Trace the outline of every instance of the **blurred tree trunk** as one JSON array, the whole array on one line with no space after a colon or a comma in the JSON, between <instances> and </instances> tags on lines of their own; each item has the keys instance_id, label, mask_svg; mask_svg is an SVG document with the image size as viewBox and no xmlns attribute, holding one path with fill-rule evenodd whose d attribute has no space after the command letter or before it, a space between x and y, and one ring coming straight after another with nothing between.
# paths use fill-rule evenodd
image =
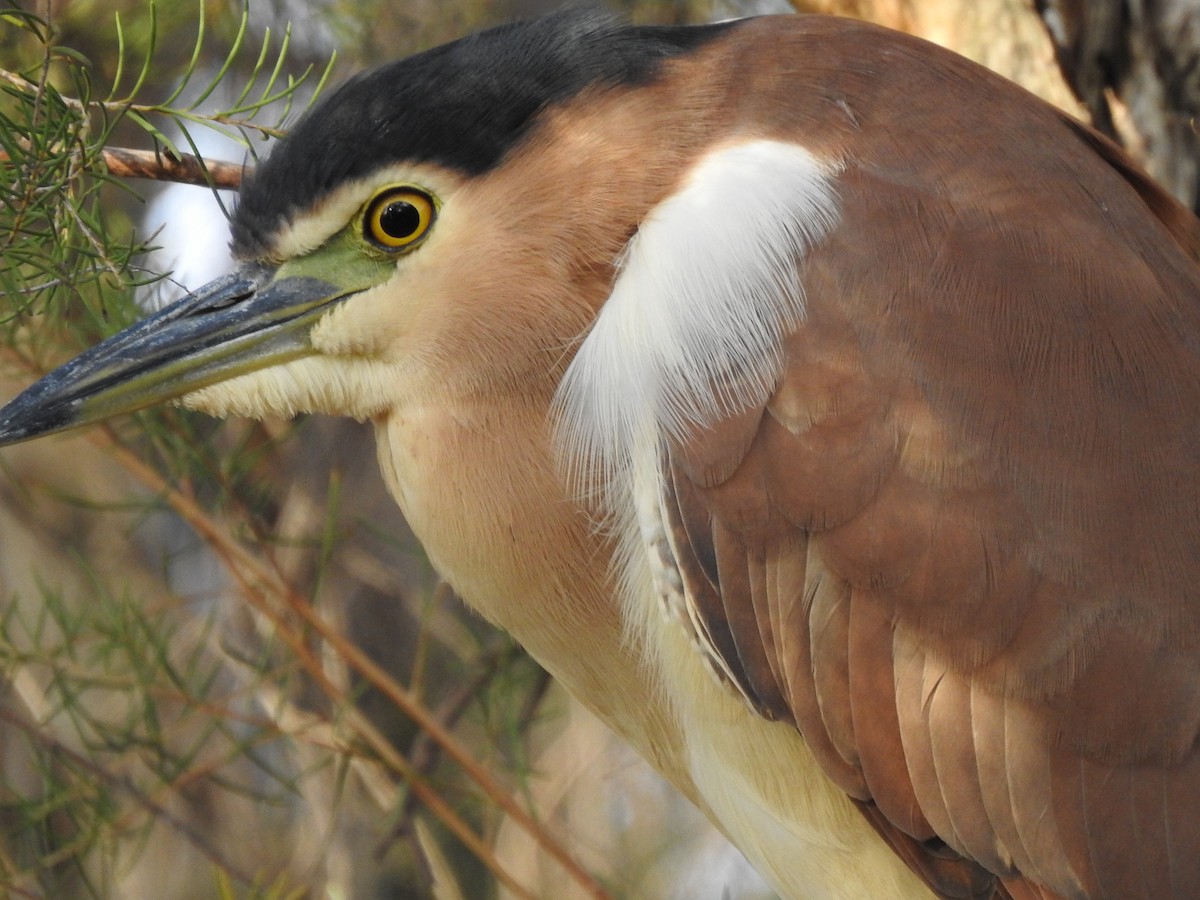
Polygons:
<instances>
[{"instance_id":1,"label":"blurred tree trunk","mask_svg":"<svg viewBox=\"0 0 1200 900\"><path fill-rule=\"evenodd\" d=\"M1035 0L1036 6L1054 42L1063 74L1099 129L1122 142L1142 160L1151 174L1194 210L1200 209L1198 178L1200 148L1194 120L1200 105L1200 1L1184 0Z\"/></svg>"}]
</instances>

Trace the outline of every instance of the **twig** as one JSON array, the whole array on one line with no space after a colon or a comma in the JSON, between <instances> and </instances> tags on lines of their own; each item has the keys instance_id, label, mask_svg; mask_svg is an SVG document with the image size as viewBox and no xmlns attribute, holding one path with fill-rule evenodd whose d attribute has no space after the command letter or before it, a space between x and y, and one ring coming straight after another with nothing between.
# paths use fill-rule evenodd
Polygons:
<instances>
[{"instance_id":1,"label":"twig","mask_svg":"<svg viewBox=\"0 0 1200 900\"><path fill-rule=\"evenodd\" d=\"M125 148L110 147L99 150L100 158L109 173L121 178L140 178L224 189L237 189L252 169L242 164L201 158L191 154L170 154L166 152ZM7 161L11 157L5 152L0 150L0 161Z\"/></svg>"},{"instance_id":2,"label":"twig","mask_svg":"<svg viewBox=\"0 0 1200 900\"><path fill-rule=\"evenodd\" d=\"M101 158L110 173L119 177L130 178L142 178L226 189L238 189L250 170L243 164L201 158L191 154L180 154L177 158L172 154L152 151L110 147L101 150Z\"/></svg>"},{"instance_id":3,"label":"twig","mask_svg":"<svg viewBox=\"0 0 1200 900\"><path fill-rule=\"evenodd\" d=\"M519 645L511 643L489 652L476 663L477 672L475 677L462 683L442 702L434 713L439 721L448 729L452 729L486 685L509 663L523 652ZM413 740L409 750L408 757L415 770L426 776L431 775L442 759L441 748L426 731L421 730ZM391 842L405 834L407 821L416 795L411 795L406 800L397 824L376 849L376 857L381 859Z\"/></svg>"}]
</instances>

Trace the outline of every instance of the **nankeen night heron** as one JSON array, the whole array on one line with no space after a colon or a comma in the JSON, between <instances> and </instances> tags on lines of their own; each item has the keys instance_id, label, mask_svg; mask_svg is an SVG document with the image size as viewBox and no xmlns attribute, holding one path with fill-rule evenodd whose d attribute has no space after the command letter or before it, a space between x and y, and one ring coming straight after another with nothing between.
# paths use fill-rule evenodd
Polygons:
<instances>
[{"instance_id":1,"label":"nankeen night heron","mask_svg":"<svg viewBox=\"0 0 1200 900\"><path fill-rule=\"evenodd\" d=\"M13 442L171 398L216 415L343 414L374 421L383 475L436 568L472 606L516 636L545 667L696 802L786 897L809 897L1197 898L1200 886L1200 224L1100 136L976 65L921 41L852 21L798 15L688 28L632 27L577 11L486 32L354 78L315 106L244 186L231 229L240 268L51 373L4 409L0 435Z\"/></svg>"}]
</instances>

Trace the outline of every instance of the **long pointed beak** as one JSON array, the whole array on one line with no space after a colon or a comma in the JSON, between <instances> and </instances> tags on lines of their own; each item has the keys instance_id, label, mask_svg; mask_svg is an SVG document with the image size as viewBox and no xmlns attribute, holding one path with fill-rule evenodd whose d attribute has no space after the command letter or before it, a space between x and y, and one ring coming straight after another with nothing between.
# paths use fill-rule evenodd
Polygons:
<instances>
[{"instance_id":1,"label":"long pointed beak","mask_svg":"<svg viewBox=\"0 0 1200 900\"><path fill-rule=\"evenodd\" d=\"M43 377L0 410L0 446L88 424L117 414L133 411L232 377L311 354L310 328L330 305L355 292L311 277L287 277L272 281L272 269L249 267L211 282L146 319L109 338Z\"/></svg>"}]
</instances>

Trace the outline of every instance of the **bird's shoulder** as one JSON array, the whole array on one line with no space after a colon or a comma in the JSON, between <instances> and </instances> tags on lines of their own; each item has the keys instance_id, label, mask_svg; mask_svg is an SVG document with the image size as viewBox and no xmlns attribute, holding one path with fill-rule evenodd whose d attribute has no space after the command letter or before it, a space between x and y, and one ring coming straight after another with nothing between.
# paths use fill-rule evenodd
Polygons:
<instances>
[{"instance_id":1,"label":"bird's shoulder","mask_svg":"<svg viewBox=\"0 0 1200 900\"><path fill-rule=\"evenodd\" d=\"M1023 173L1010 153L968 162L932 181L905 179L902 155L887 165L847 165L837 178L838 224L798 263L805 297L804 320L786 335L777 381L764 401L667 439L659 461L663 509L698 630L728 678L764 716L794 721L831 776L904 836L944 843L1001 875L1027 875L1062 891L1103 889L1137 897L1200 878L1190 854L1199 839L1177 800L1200 789L1200 601L1200 486L1200 283L1195 220L1100 138L1064 122L1070 134L1047 167ZM1151 887L1114 883L1106 861L1131 844L1162 862Z\"/></svg>"}]
</instances>

